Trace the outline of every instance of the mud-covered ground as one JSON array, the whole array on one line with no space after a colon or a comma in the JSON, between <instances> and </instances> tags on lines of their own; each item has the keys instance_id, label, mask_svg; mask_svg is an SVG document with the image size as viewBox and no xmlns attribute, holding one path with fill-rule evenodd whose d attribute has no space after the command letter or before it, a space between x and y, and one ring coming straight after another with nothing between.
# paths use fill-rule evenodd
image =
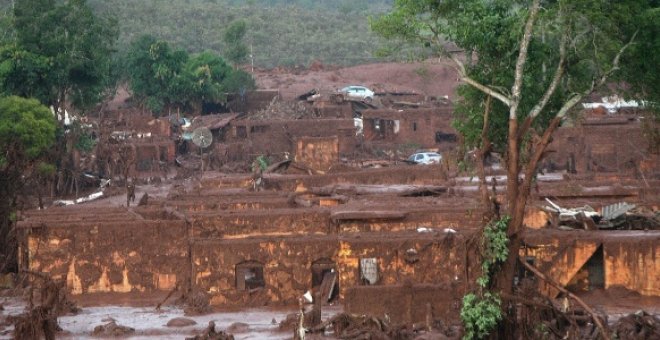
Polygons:
<instances>
[{"instance_id":1,"label":"mud-covered ground","mask_svg":"<svg viewBox=\"0 0 660 340\"><path fill-rule=\"evenodd\" d=\"M289 309L270 309L264 308L227 312L219 312L198 316L185 316L183 309L173 306L166 306L157 311L152 307L98 306L96 307L83 307L81 312L75 315L63 316L58 318L58 322L63 331L57 334L57 339L96 339L103 338L92 334L95 327L104 324L114 319L118 325L134 328L136 332L120 337L126 339L175 339L179 340L202 333L208 326L209 321L215 322L217 331L229 331L237 339L291 339L293 333L279 330L279 324L289 314L298 312L295 308ZM4 320L11 315L17 315L23 312L26 306L24 302L17 298L0 298L4 310L0 312L0 339L12 339L13 326L5 324ZM180 327L167 327L168 320L183 317L196 321L195 325ZM323 311L323 319L325 320L342 311L341 306L326 306Z\"/></svg>"},{"instance_id":2,"label":"mud-covered ground","mask_svg":"<svg viewBox=\"0 0 660 340\"><path fill-rule=\"evenodd\" d=\"M255 70L254 76L258 87L264 89L279 89L283 98L289 100L314 88L327 91L333 91L349 85L364 85L377 92L384 91L411 91L430 96L447 96L453 100L455 88L458 84L458 76L451 63L445 60L440 61L436 59L423 62L405 63L379 63L360 65L344 68L329 67L321 65L313 65L308 69L289 69Z\"/></svg>"}]
</instances>

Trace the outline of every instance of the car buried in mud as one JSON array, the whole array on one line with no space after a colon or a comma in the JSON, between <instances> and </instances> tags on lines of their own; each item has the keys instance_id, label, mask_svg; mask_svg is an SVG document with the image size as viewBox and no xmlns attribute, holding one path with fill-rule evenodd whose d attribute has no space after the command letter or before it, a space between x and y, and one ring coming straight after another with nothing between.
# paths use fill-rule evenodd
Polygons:
<instances>
[{"instance_id":1,"label":"car buried in mud","mask_svg":"<svg viewBox=\"0 0 660 340\"><path fill-rule=\"evenodd\" d=\"M442 155L438 153L434 152L419 152L410 156L406 161L413 164L421 164L425 165L434 164L439 164L442 159Z\"/></svg>"}]
</instances>

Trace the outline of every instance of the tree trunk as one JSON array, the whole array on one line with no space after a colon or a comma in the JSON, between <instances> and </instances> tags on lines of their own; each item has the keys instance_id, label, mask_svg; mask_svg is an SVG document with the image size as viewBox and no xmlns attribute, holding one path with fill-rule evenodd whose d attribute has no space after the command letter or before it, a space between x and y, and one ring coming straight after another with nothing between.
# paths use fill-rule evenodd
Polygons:
<instances>
[{"instance_id":1,"label":"tree trunk","mask_svg":"<svg viewBox=\"0 0 660 340\"><path fill-rule=\"evenodd\" d=\"M521 232L523 228L523 224L527 200L529 196L538 164L542 157L551 139L552 135L559 125L561 118L555 116L539 141L533 145L529 161L525 168L521 187L518 183L518 170L520 167L516 161L514 174L515 178L515 186L512 192L511 183L511 179L512 173L511 168L508 169L507 173L509 177L507 185L509 204L509 213L512 217L508 227L509 245L509 255L495 279L495 285L499 291L508 294L512 293L513 287L513 283L516 271L516 266L519 252L522 246L522 237ZM513 134L517 146L523 136L518 137L517 134ZM519 150L517 147L515 151L516 160L519 160ZM509 142L511 142L511 127L510 125L509 136ZM509 148L509 152L511 153L513 149ZM515 196L510 194L515 191ZM509 161L512 155L509 154Z\"/></svg>"},{"instance_id":2,"label":"tree trunk","mask_svg":"<svg viewBox=\"0 0 660 340\"><path fill-rule=\"evenodd\" d=\"M509 119L508 140L507 163L507 208L510 213L516 209L516 205L518 201L518 193L519 155L519 144L517 136L518 128L518 124L517 119ZM520 229L520 225L515 223L510 223L509 228L509 234L515 233Z\"/></svg>"},{"instance_id":3,"label":"tree trunk","mask_svg":"<svg viewBox=\"0 0 660 340\"><path fill-rule=\"evenodd\" d=\"M481 146L478 150L477 159L477 168L480 185L480 191L482 202L487 209L488 214L494 210L494 209L491 203L490 196L488 192L488 184L486 180L485 170L484 166L486 155L490 152L491 144L488 138L488 134L489 118L491 106L491 96L488 96L485 104L483 124L481 135Z\"/></svg>"}]
</instances>

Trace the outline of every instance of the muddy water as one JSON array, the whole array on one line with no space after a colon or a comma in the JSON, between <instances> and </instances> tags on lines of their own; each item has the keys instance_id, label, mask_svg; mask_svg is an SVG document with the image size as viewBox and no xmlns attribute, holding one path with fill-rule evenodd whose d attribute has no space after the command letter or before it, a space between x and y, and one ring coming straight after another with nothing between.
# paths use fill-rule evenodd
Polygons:
<instances>
[{"instance_id":1,"label":"muddy water","mask_svg":"<svg viewBox=\"0 0 660 340\"><path fill-rule=\"evenodd\" d=\"M243 323L249 325L248 331L234 334L235 339L292 339L292 333L288 331L282 332L278 330L279 322L285 319L288 314L296 312L296 309L273 309L263 308L229 312L222 312L199 316L185 316L182 309L175 307L165 307L159 312L155 311L153 307L135 307L104 306L100 307L84 307L81 313L73 316L63 316L58 319L58 323L64 331L57 334L57 339L99 339L91 335L94 328L99 325L106 324L110 318L116 320L117 324L134 328L136 332L122 339L175 339L179 340L202 333L206 328L210 320L215 322L217 331L225 330L234 323ZM25 304L17 299L3 300L4 311L0 312L3 318L9 315L16 315L24 312ZM175 317L184 317L194 320L197 324L191 326L176 328L166 326L167 322ZM324 320L342 311L341 306L330 306L324 308L323 315ZM11 339L12 327L0 328L0 339Z\"/></svg>"}]
</instances>

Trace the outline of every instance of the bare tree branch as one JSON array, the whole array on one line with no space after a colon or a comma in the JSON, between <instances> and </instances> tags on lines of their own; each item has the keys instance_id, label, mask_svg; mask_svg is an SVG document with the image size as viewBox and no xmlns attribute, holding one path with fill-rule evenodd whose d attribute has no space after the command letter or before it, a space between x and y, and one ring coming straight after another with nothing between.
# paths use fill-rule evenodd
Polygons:
<instances>
[{"instance_id":1,"label":"bare tree branch","mask_svg":"<svg viewBox=\"0 0 660 340\"><path fill-rule=\"evenodd\" d=\"M463 62L458 59L455 55L449 54L451 60L456 64L461 80L486 94L495 98L499 100L506 105L510 107L511 103L510 98L503 94L467 76L466 70Z\"/></svg>"},{"instance_id":2,"label":"bare tree branch","mask_svg":"<svg viewBox=\"0 0 660 340\"><path fill-rule=\"evenodd\" d=\"M528 54L528 50L532 35L536 17L539 11L540 4L540 0L534 0L526 23L522 39L520 45L520 49L515 69L514 82L511 93L511 101L509 119L516 119L517 115L517 111L520 100L524 69Z\"/></svg>"},{"instance_id":3,"label":"bare tree branch","mask_svg":"<svg viewBox=\"0 0 660 340\"><path fill-rule=\"evenodd\" d=\"M568 40L568 32L564 32L559 46L560 50L560 58L553 78L551 82L543 96L539 102L533 107L528 116L531 117L532 120L537 117L547 104L549 100L554 93L563 75L565 69L566 53L566 47Z\"/></svg>"},{"instance_id":4,"label":"bare tree branch","mask_svg":"<svg viewBox=\"0 0 660 340\"><path fill-rule=\"evenodd\" d=\"M590 314L594 322L599 329L603 338L607 340L612 339L606 327L602 322L600 318L595 311L576 295L567 290L562 286L544 274L536 268L528 263L523 258L519 258L520 263L526 268L542 280L549 284L576 301L586 311Z\"/></svg>"},{"instance_id":5,"label":"bare tree branch","mask_svg":"<svg viewBox=\"0 0 660 340\"><path fill-rule=\"evenodd\" d=\"M617 54L613 60L612 67L608 71L604 73L598 81L594 80L589 88L583 92L575 95L568 100L560 109L557 114L556 117L562 118L576 105L586 96L593 92L596 87L599 87L605 84L611 75L619 69L619 65L622 54L633 44L639 31L636 31L628 42L619 50Z\"/></svg>"},{"instance_id":6,"label":"bare tree branch","mask_svg":"<svg viewBox=\"0 0 660 340\"><path fill-rule=\"evenodd\" d=\"M518 140L521 141L531 126L534 120L543 110L554 93L564 74L568 39L568 32L566 29L562 35L559 47L560 51L560 58L552 80L541 99L539 101L530 111L518 132Z\"/></svg>"}]
</instances>

